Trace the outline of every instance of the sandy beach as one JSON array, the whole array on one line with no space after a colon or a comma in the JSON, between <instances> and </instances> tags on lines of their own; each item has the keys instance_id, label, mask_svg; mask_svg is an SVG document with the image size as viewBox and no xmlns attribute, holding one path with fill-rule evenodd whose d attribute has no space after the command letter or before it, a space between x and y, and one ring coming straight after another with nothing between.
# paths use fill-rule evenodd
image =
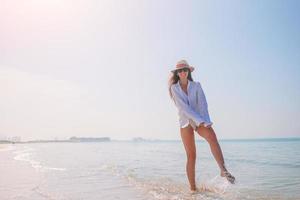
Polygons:
<instances>
[{"instance_id":1,"label":"sandy beach","mask_svg":"<svg viewBox=\"0 0 300 200\"><path fill-rule=\"evenodd\" d=\"M14 144L9 144L11 143L3 144L5 143L1 144L0 145L0 152L4 152L12 150L15 148Z\"/></svg>"},{"instance_id":2,"label":"sandy beach","mask_svg":"<svg viewBox=\"0 0 300 200\"><path fill-rule=\"evenodd\" d=\"M1 159L0 166L1 175L0 184L0 193L1 199L28 199L32 198L33 199L38 199L42 197L34 190L39 189L37 188L39 181L39 174L33 169L29 163L25 162L21 162L14 159L15 155L13 150L14 146L10 144L0 144L0 161Z\"/></svg>"},{"instance_id":3,"label":"sandy beach","mask_svg":"<svg viewBox=\"0 0 300 200\"><path fill-rule=\"evenodd\" d=\"M10 146L11 148L11 144L0 144L0 151L5 151L9 149Z\"/></svg>"}]
</instances>

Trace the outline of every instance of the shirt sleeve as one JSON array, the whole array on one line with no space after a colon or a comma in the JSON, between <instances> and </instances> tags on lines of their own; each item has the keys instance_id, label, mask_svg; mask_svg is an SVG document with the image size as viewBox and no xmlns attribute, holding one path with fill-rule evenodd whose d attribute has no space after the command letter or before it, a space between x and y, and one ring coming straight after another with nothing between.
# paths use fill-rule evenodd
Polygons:
<instances>
[{"instance_id":1,"label":"shirt sleeve","mask_svg":"<svg viewBox=\"0 0 300 200\"><path fill-rule=\"evenodd\" d=\"M171 90L175 104L179 110L183 112L187 117L193 120L196 124L198 127L203 121L204 123L204 119L200 116L200 114L196 112L186 103L185 103L183 99L178 92L174 89L174 84L171 88Z\"/></svg>"},{"instance_id":2,"label":"shirt sleeve","mask_svg":"<svg viewBox=\"0 0 300 200\"><path fill-rule=\"evenodd\" d=\"M203 90L200 82L197 82L198 86L197 90L198 90L197 96L198 94L198 100L202 102L205 106L206 110L208 106L205 94Z\"/></svg>"},{"instance_id":3,"label":"shirt sleeve","mask_svg":"<svg viewBox=\"0 0 300 200\"><path fill-rule=\"evenodd\" d=\"M198 82L198 86L197 88L198 92L197 96L198 94L198 99L200 102L200 106L203 106L200 109L203 115L201 116L205 116L206 121L204 125L206 126L207 125L212 125L213 123L212 121L211 123L210 116L208 110L208 106L205 94L203 90L200 82Z\"/></svg>"}]
</instances>

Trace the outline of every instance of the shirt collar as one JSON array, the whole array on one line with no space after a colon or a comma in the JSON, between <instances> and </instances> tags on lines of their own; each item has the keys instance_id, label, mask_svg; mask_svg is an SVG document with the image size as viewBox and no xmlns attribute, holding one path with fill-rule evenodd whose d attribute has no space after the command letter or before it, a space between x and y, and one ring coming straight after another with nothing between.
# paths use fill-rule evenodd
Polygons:
<instances>
[{"instance_id":1,"label":"shirt collar","mask_svg":"<svg viewBox=\"0 0 300 200\"><path fill-rule=\"evenodd\" d=\"M187 87L189 88L189 87L191 83L191 82L188 78L188 83ZM178 80L177 85L180 86L180 80Z\"/></svg>"},{"instance_id":2,"label":"shirt collar","mask_svg":"<svg viewBox=\"0 0 300 200\"><path fill-rule=\"evenodd\" d=\"M191 85L191 82L193 82L188 79L188 80L187 88L188 92ZM180 80L178 80L177 85L177 86L181 88L180 84Z\"/></svg>"}]
</instances>

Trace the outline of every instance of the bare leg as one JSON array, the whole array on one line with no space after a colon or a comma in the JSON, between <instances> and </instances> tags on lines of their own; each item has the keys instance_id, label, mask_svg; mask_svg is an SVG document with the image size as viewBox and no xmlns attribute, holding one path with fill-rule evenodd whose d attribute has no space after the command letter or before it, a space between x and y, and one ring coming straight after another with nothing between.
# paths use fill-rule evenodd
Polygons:
<instances>
[{"instance_id":1,"label":"bare leg","mask_svg":"<svg viewBox=\"0 0 300 200\"><path fill-rule=\"evenodd\" d=\"M195 145L194 132L191 126L189 125L188 127L180 129L181 135L182 140L185 148L187 157L186 170L188 178L190 185L190 189L194 191L196 190L195 175L196 154L196 149Z\"/></svg>"},{"instance_id":2,"label":"bare leg","mask_svg":"<svg viewBox=\"0 0 300 200\"><path fill-rule=\"evenodd\" d=\"M196 131L201 136L209 143L211 151L214 157L217 162L221 172L221 176L226 176L227 179L232 183L234 183L235 179L227 170L225 166L223 155L215 133L212 127L209 127L199 126Z\"/></svg>"}]
</instances>

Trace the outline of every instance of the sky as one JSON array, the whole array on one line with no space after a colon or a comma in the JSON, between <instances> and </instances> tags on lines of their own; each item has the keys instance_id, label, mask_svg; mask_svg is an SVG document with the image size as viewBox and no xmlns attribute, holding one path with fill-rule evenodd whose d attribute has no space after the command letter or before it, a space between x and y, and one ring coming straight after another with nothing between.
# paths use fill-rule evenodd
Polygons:
<instances>
[{"instance_id":1,"label":"sky","mask_svg":"<svg viewBox=\"0 0 300 200\"><path fill-rule=\"evenodd\" d=\"M177 61L185 58L195 69L192 75L194 80L201 83L207 99L209 112L217 137L221 139L278 137L300 137L300 48L300 1L261 1L257 0L245 1L235 1L121 0L81 0L29 0L25 1L9 0L1 0L0 17L0 138L19 136L23 141L34 139L66 139L73 136L92 137L109 137L113 139L130 139L134 137L141 137L149 139L163 139L180 140L180 133L177 109L168 95L168 78Z\"/></svg>"}]
</instances>

